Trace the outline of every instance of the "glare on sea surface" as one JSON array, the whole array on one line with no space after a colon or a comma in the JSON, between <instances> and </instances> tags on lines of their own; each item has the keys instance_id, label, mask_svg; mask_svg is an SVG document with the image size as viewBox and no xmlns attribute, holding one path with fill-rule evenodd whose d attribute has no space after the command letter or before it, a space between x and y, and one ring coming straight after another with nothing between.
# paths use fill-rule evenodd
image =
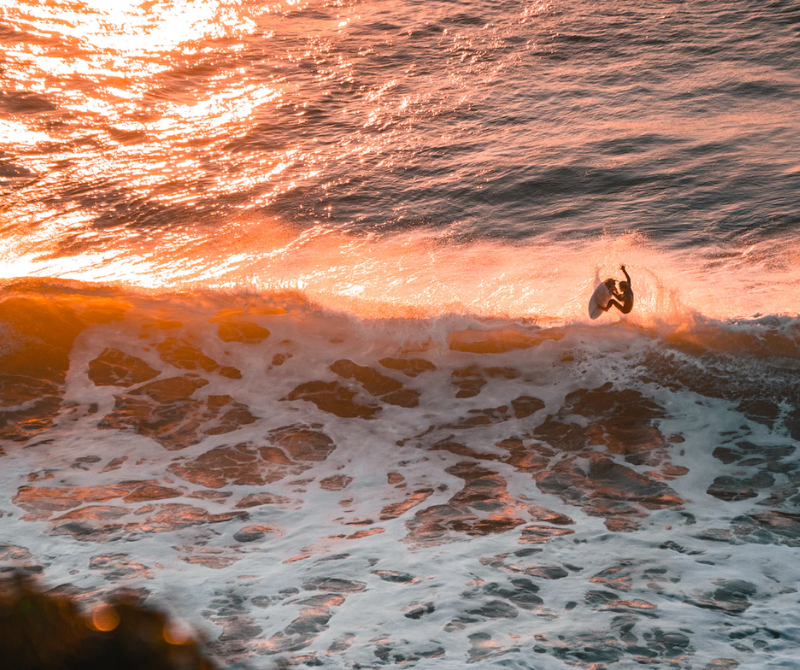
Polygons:
<instances>
[{"instance_id":1,"label":"glare on sea surface","mask_svg":"<svg viewBox=\"0 0 800 670\"><path fill-rule=\"evenodd\" d=\"M189 0L178 0L159 2L144 2L140 0L85 0L81 2L65 0L46 3L33 3L25 5L21 17L35 24L37 32L58 34L76 39L83 45L115 53L142 53L169 51L184 43L205 38L223 36L233 29L246 30L252 27L252 22L240 16L235 10L239 3L221 0L200 2ZM20 6L13 0L0 0L0 7Z\"/></svg>"},{"instance_id":2,"label":"glare on sea surface","mask_svg":"<svg viewBox=\"0 0 800 670\"><path fill-rule=\"evenodd\" d=\"M229 67L247 47L249 36L259 29L259 49L273 32L257 18L278 8L297 10L302 2L245 5L224 0L197 3L181 0L158 2L89 0L85 2L19 3L0 0L0 11L21 35L38 35L40 39L19 39L8 46L6 69L0 72L0 86L10 91L39 94L55 107L45 116L24 116L1 121L5 146L30 148L21 158L32 179L15 187L4 216L14 223L0 247L4 277L27 275L129 283L149 287L201 282L235 286L258 255L275 258L276 248L222 245L210 237L224 237L231 225L214 220L211 227L176 225L167 212L187 211L220 197L248 193L247 208L263 206L302 180L320 176L327 163L364 159L378 149L374 142L348 141L332 152L313 143L305 148L288 144L270 151L230 149L232 139L247 137L264 117L281 104L288 86L299 103L296 118L303 119L307 103L294 83L253 79L244 67ZM64 190L71 192L74 188L108 198L121 225L98 227L92 196L84 206L59 205ZM368 123L383 123L377 109L396 81L365 93ZM328 42L309 34L310 52L280 56L289 59L316 59L329 51ZM150 227L140 230L126 227L126 219L139 223L135 203L145 203ZM321 81L351 69L351 62L342 59L318 73ZM280 286L304 284L306 272L294 277L274 276L270 280ZM263 219L253 228L254 238L276 237ZM335 287L334 279L312 272L322 282ZM391 141L392 133L385 133L381 141Z\"/></svg>"},{"instance_id":3,"label":"glare on sea surface","mask_svg":"<svg viewBox=\"0 0 800 670\"><path fill-rule=\"evenodd\" d=\"M166 207L192 208L202 197L207 199L245 187L265 191L252 199L255 204L270 196L272 179L297 160L295 148L253 156L251 160L232 154L225 145L253 130L262 107L278 104L282 96L281 88L242 76L241 68L215 67L216 48L224 55L237 53L255 27L253 18L240 3L223 0L200 2L181 0L159 2L90 0L83 2L20 3L0 0L0 13L21 37L5 48L5 67L0 73L0 87L10 92L45 99L52 109L41 115L24 114L0 119L0 148L12 148L31 179L17 184L6 200L3 218L13 223L14 234L6 236L0 252L6 261L4 276L14 268L38 275L50 270L60 276L82 272L81 279L102 276L120 281L141 280L152 285L148 272L132 271L132 266L149 268L146 257L135 259L131 237L123 227L99 230L92 223L99 213L91 207L58 206L63 190L72 191L77 183L85 190L118 191L127 201L115 210L124 214L129 201L159 203ZM101 244L117 251L102 273L96 266L104 252L75 253L75 247ZM59 261L55 241L73 248L66 258ZM171 241L175 245L196 243L197 234L190 232L188 238ZM182 68L208 72L204 76L185 77ZM224 165L240 163L230 176ZM182 267L174 269L175 278L189 270ZM110 269L122 270L120 276L110 277ZM214 46L215 40L227 40L223 47ZM128 254L126 264L116 258Z\"/></svg>"}]
</instances>

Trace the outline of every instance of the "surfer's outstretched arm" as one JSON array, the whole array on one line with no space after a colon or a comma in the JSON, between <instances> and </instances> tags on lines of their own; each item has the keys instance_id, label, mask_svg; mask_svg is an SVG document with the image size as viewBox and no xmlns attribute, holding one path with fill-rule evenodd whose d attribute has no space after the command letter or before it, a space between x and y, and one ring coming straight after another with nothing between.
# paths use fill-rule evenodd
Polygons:
<instances>
[{"instance_id":1,"label":"surfer's outstretched arm","mask_svg":"<svg viewBox=\"0 0 800 670\"><path fill-rule=\"evenodd\" d=\"M620 267L623 272L624 273L629 285L631 284L631 279L629 275L626 270L625 265L621 265Z\"/></svg>"}]
</instances>

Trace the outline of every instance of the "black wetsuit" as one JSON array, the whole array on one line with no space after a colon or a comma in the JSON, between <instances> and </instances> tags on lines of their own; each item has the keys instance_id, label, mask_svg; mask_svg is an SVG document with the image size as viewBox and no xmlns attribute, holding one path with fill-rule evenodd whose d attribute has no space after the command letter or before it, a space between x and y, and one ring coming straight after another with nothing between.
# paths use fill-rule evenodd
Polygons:
<instances>
[{"instance_id":1,"label":"black wetsuit","mask_svg":"<svg viewBox=\"0 0 800 670\"><path fill-rule=\"evenodd\" d=\"M613 299L609 300L605 312L612 306L616 307L623 315L632 312L634 299L632 289L628 288L627 290L624 290L622 294L616 294L622 300L622 304Z\"/></svg>"},{"instance_id":2,"label":"black wetsuit","mask_svg":"<svg viewBox=\"0 0 800 670\"><path fill-rule=\"evenodd\" d=\"M614 299L610 299L603 311L608 311L613 306L625 315L632 311L634 302L634 297L631 285L630 277L625 269L623 267L623 273L625 274L627 281L627 288L624 288L622 294L618 294L615 290L614 295L619 298L622 302L621 304Z\"/></svg>"}]
</instances>

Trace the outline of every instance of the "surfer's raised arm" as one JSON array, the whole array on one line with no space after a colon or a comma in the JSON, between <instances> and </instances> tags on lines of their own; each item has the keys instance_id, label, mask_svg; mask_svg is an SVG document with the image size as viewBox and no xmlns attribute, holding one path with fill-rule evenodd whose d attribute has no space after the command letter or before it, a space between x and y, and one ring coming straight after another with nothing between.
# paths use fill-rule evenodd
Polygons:
<instances>
[{"instance_id":1,"label":"surfer's raised arm","mask_svg":"<svg viewBox=\"0 0 800 670\"><path fill-rule=\"evenodd\" d=\"M631 285L631 279L626 270L624 265L619 266L625 275L627 281L619 281L619 287L623 292L617 291L613 279L606 280L605 285L612 297L604 305L597 303L597 289L590 302L590 318L596 318L593 313L597 315L603 312L607 312L611 307L617 308L621 313L626 314L630 313L633 308L634 297Z\"/></svg>"}]
</instances>

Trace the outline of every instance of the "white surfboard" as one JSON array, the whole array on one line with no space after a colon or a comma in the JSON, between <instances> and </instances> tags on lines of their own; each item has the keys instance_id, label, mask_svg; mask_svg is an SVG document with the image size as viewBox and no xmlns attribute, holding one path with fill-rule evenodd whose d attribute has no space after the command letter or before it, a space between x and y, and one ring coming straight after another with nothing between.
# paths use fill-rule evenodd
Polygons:
<instances>
[{"instance_id":1,"label":"white surfboard","mask_svg":"<svg viewBox=\"0 0 800 670\"><path fill-rule=\"evenodd\" d=\"M595 290L590 299L589 304L589 314L591 319L596 319L605 312L600 307L605 308L612 297L612 295L605 283L601 283Z\"/></svg>"}]
</instances>

